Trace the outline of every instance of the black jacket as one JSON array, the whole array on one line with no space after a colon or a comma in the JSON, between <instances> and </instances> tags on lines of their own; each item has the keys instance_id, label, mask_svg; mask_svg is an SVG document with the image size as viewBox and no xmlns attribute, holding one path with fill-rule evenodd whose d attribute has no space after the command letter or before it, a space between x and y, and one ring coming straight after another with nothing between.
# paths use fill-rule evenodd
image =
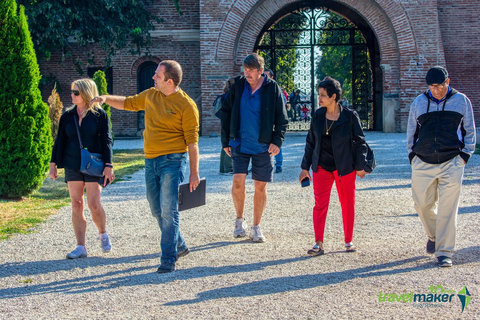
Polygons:
<instances>
[{"instance_id":1,"label":"black jacket","mask_svg":"<svg viewBox=\"0 0 480 320\"><path fill-rule=\"evenodd\" d=\"M64 113L60 119L58 133L53 147L51 161L57 164L57 168L65 168L79 170L80 166L80 146L76 132L75 126L75 122L78 117L76 107ZM87 148L89 152L101 154L104 163L112 163L112 149L113 141L111 136L110 127L108 116L104 110L100 108L97 115L89 111L82 121L82 125L79 128L81 135L83 146Z\"/></svg>"},{"instance_id":2,"label":"black jacket","mask_svg":"<svg viewBox=\"0 0 480 320\"><path fill-rule=\"evenodd\" d=\"M347 175L355 170L359 171L365 169L367 149L364 134L357 113L353 110L342 107L340 115L337 121L335 121L330 131L332 142L332 146L334 159L339 176ZM301 166L302 169L307 170L311 167L314 172L317 172L321 149L321 141L322 129L325 124L325 120L326 108L323 107L316 110L312 118L310 129L307 135L306 142L305 151Z\"/></svg>"},{"instance_id":3,"label":"black jacket","mask_svg":"<svg viewBox=\"0 0 480 320\"><path fill-rule=\"evenodd\" d=\"M409 159L411 163L416 154L423 162L431 164L438 164L446 162L459 155L467 162L474 150L475 142L474 138L475 132L471 103L465 95L452 88L443 100L438 104L430 97L428 89L413 102L409 114L409 120L407 130L407 147L409 151ZM470 112L471 117L467 117ZM467 131L471 134L467 136Z\"/></svg>"},{"instance_id":4,"label":"black jacket","mask_svg":"<svg viewBox=\"0 0 480 320\"><path fill-rule=\"evenodd\" d=\"M260 88L261 104L260 122L261 124L258 142L266 144L272 143L280 148L282 144L288 123L286 110L283 100L281 89L276 82L266 77L266 83ZM235 78L235 83L230 89L220 110L221 122L221 139L223 148L228 147L230 139L237 139L240 121L240 105L246 79L242 76Z\"/></svg>"}]
</instances>

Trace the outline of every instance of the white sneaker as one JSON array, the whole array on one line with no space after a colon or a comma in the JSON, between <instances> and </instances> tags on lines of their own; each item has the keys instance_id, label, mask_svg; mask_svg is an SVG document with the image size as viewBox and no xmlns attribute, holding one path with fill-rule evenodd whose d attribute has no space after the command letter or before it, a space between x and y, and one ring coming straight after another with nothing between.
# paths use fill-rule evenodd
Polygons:
<instances>
[{"instance_id":1,"label":"white sneaker","mask_svg":"<svg viewBox=\"0 0 480 320\"><path fill-rule=\"evenodd\" d=\"M251 227L251 231L250 238L251 238L253 242L265 242L265 238L263 235L259 225L255 226L253 226Z\"/></svg>"},{"instance_id":2,"label":"white sneaker","mask_svg":"<svg viewBox=\"0 0 480 320\"><path fill-rule=\"evenodd\" d=\"M237 218L235 221L235 226L234 235L233 233L234 238L243 237L247 236L246 235L246 231L245 230L247 227L247 225L244 219L242 218Z\"/></svg>"},{"instance_id":3,"label":"white sneaker","mask_svg":"<svg viewBox=\"0 0 480 320\"><path fill-rule=\"evenodd\" d=\"M87 257L87 252L85 247L83 246L78 245L75 250L74 250L68 254L66 256L67 259L72 259L83 258Z\"/></svg>"},{"instance_id":4,"label":"white sneaker","mask_svg":"<svg viewBox=\"0 0 480 320\"><path fill-rule=\"evenodd\" d=\"M102 252L106 253L110 252L111 248L111 244L108 236L106 232L105 234L101 235L99 235L100 244L102 251Z\"/></svg>"}]
</instances>

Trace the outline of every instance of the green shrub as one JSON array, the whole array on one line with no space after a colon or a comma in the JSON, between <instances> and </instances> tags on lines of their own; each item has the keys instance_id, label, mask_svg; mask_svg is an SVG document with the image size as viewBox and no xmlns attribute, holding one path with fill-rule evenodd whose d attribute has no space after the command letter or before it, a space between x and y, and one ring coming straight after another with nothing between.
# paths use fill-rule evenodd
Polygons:
<instances>
[{"instance_id":1,"label":"green shrub","mask_svg":"<svg viewBox=\"0 0 480 320\"><path fill-rule=\"evenodd\" d=\"M93 80L96 83L99 94L100 95L108 95L107 84L106 77L104 72L100 70L99 70L94 73ZM111 132L112 136L112 140L114 138L113 135L113 129L111 119L111 106L107 104L103 104L102 107L106 112L109 118Z\"/></svg>"},{"instance_id":2,"label":"green shrub","mask_svg":"<svg viewBox=\"0 0 480 320\"><path fill-rule=\"evenodd\" d=\"M55 140L58 132L59 122L62 112L63 107L63 103L61 102L60 97L56 90L56 84L53 89L51 94L48 99L49 109L49 116L51 123L51 127L52 139Z\"/></svg>"},{"instance_id":3,"label":"green shrub","mask_svg":"<svg viewBox=\"0 0 480 320\"><path fill-rule=\"evenodd\" d=\"M1 0L0 5L0 144L0 158L2 162L0 166L0 197L17 198L27 195L41 186L48 168L52 143L48 106L42 101L39 87L40 73L23 6L18 10L16 0Z\"/></svg>"}]
</instances>

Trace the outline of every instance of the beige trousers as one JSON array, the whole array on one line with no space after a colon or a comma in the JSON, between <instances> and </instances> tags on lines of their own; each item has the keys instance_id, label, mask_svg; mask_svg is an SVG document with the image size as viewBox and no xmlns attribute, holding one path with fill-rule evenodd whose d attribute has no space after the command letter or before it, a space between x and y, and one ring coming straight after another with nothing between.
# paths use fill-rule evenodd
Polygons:
<instances>
[{"instance_id":1,"label":"beige trousers","mask_svg":"<svg viewBox=\"0 0 480 320\"><path fill-rule=\"evenodd\" d=\"M429 239L435 242L435 257L443 256L452 257L455 245L457 215L462 181L465 165L464 161L459 155L451 160L440 164L429 164L424 162L417 157L412 160L412 193L415 208L423 224Z\"/></svg>"}]
</instances>

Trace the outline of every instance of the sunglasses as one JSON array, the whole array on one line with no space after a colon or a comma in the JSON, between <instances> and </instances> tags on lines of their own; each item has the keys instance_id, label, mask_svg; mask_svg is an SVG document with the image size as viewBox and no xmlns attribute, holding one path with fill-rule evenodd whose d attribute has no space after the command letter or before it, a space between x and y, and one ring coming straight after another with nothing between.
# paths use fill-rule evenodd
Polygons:
<instances>
[{"instance_id":1,"label":"sunglasses","mask_svg":"<svg viewBox=\"0 0 480 320\"><path fill-rule=\"evenodd\" d=\"M75 95L75 96L79 96L80 94L79 90L71 90L71 93Z\"/></svg>"}]
</instances>

